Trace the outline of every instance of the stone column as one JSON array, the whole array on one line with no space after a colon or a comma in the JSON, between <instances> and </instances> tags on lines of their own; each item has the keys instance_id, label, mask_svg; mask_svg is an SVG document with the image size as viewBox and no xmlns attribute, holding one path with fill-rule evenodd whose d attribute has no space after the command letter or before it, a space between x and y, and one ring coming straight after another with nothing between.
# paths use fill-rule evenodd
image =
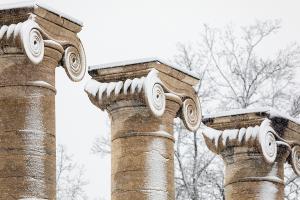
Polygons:
<instances>
[{"instance_id":1,"label":"stone column","mask_svg":"<svg viewBox=\"0 0 300 200\"><path fill-rule=\"evenodd\" d=\"M112 200L131 200L135 199L144 200L175 200L174 181L174 154L173 119L180 116L187 128L194 131L198 128L201 120L201 115L199 101L196 93L192 86L198 83L198 78L189 72L180 70L165 64L161 61L155 60L141 60L123 63L116 63L107 65L91 67L89 72L93 79L86 86L86 91L93 103L102 110L107 110L111 119L112 151Z\"/></svg>"},{"instance_id":2,"label":"stone column","mask_svg":"<svg viewBox=\"0 0 300 200\"><path fill-rule=\"evenodd\" d=\"M253 199L284 200L284 164L288 161L293 167L299 176L299 149L300 139L298 135L300 126L292 119L273 110L266 109L249 112L247 110L225 116L209 117L204 119L204 123L216 129L206 127L202 131L207 145L210 150L222 156L225 164L225 198L234 200L249 199Z\"/></svg>"},{"instance_id":3,"label":"stone column","mask_svg":"<svg viewBox=\"0 0 300 200\"><path fill-rule=\"evenodd\" d=\"M55 68L62 64L72 81L78 81L82 79L85 72L85 56L81 43L76 34L81 30L81 24L53 10L39 4L27 2L27 3L0 6L0 89L0 199L6 200L15 199L56 199L56 173L55 110Z\"/></svg>"}]
</instances>

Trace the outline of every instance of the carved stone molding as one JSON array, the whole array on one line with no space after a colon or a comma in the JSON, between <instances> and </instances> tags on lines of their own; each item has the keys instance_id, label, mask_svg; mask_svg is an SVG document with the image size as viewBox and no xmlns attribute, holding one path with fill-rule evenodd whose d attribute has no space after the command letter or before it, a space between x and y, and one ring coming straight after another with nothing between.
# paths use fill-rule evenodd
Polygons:
<instances>
[{"instance_id":1,"label":"carved stone molding","mask_svg":"<svg viewBox=\"0 0 300 200\"><path fill-rule=\"evenodd\" d=\"M144 200L148 199L171 200L175 200L174 169L174 145L173 128L174 118L180 117L189 130L194 131L198 129L201 121L201 113L199 99L193 87L199 80L195 75L182 69L178 68L156 59L142 59L142 60L122 62L90 67L89 72L93 79L87 83L85 90L93 104L103 110L108 111L111 121L112 155L112 200L133 199L139 199Z\"/></svg>"},{"instance_id":2,"label":"carved stone molding","mask_svg":"<svg viewBox=\"0 0 300 200\"><path fill-rule=\"evenodd\" d=\"M180 113L177 114L183 121L187 129L191 131L195 131L199 128L201 121L201 110L199 100L196 95L190 96L183 93L178 93L169 88L160 80L159 76L159 72L154 68L152 68L147 75L138 78L130 79L126 79L125 81L111 82L102 82L102 83L92 79L86 84L85 91L89 96L91 100L95 105L103 110L107 109L111 104L111 102L118 101L124 99L133 98L141 100L142 99L146 103L152 114L158 117L162 116L164 114L166 105L166 99L170 99L177 102L181 105L180 109Z\"/></svg>"},{"instance_id":3,"label":"carved stone molding","mask_svg":"<svg viewBox=\"0 0 300 200\"><path fill-rule=\"evenodd\" d=\"M85 74L86 68L85 52L80 40L77 36L78 28L73 30L69 26L63 28L64 24L57 24L52 16L50 21L46 16L48 16L47 9L36 4L30 4L23 8L12 8L8 10L0 10L1 15L0 20L1 25L0 30L0 55L11 54L19 54L24 53L32 64L40 64L44 58L45 52L45 47L54 48L63 54L62 59L58 61L60 62L64 68L67 74L72 81L81 81ZM10 14L12 10L16 12L20 13L21 17L19 16L15 18L11 16L4 18ZM75 23L73 26L80 26ZM28 8L32 5L32 10Z\"/></svg>"},{"instance_id":4,"label":"carved stone molding","mask_svg":"<svg viewBox=\"0 0 300 200\"><path fill-rule=\"evenodd\" d=\"M297 145L293 147L292 150L290 158L290 164L291 164L294 171L299 177L300 175L300 146L298 145Z\"/></svg>"},{"instance_id":5,"label":"carved stone molding","mask_svg":"<svg viewBox=\"0 0 300 200\"><path fill-rule=\"evenodd\" d=\"M290 146L288 144L282 141L276 141L276 135L278 139L278 135L270 125L270 119L265 119L260 126L256 126L252 127L252 126L245 128L229 130L220 131L207 127L203 129L203 135L205 139L207 146L208 144L209 149L216 153L220 154L223 150L229 147L257 147L260 151L264 157L265 161L272 164L275 160L277 155L277 145L280 144L280 145L285 144L286 146Z\"/></svg>"},{"instance_id":6,"label":"carved stone molding","mask_svg":"<svg viewBox=\"0 0 300 200\"><path fill-rule=\"evenodd\" d=\"M28 20L24 22L20 22L17 24L3 25L0 29L1 53L3 54L7 53L11 53L7 50L6 49L14 47L18 47L22 49L32 63L37 64L38 64L42 61L44 54L44 41L41 34L40 30L41 30L37 23L36 23L32 20Z\"/></svg>"},{"instance_id":7,"label":"carved stone molding","mask_svg":"<svg viewBox=\"0 0 300 200\"><path fill-rule=\"evenodd\" d=\"M286 115L272 109L262 108L263 109L245 110L240 110L204 117L203 121L206 126L203 126L202 132L206 143L209 149L215 153L221 155L225 164L225 197L231 199L244 198L259 199L263 197L269 196L269 199L283 199L284 189L284 164L287 162L292 165L295 173L299 176L300 168L300 163L299 159L300 149L300 140L299 136L300 130L300 123L296 120ZM262 189L268 184L269 184L270 193ZM243 189L247 188L247 192Z\"/></svg>"}]
</instances>

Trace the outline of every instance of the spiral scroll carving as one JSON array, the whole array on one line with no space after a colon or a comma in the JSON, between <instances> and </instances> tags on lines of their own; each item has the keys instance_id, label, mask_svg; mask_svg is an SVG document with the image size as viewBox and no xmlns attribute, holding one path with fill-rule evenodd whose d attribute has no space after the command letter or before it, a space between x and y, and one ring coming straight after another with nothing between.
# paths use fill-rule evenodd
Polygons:
<instances>
[{"instance_id":1,"label":"spiral scroll carving","mask_svg":"<svg viewBox=\"0 0 300 200\"><path fill-rule=\"evenodd\" d=\"M63 65L68 76L71 80L77 82L83 79L86 69L85 57L83 52L80 53L75 47L71 46L65 49L63 61Z\"/></svg>"},{"instance_id":2,"label":"spiral scroll carving","mask_svg":"<svg viewBox=\"0 0 300 200\"><path fill-rule=\"evenodd\" d=\"M277 154L277 146L275 136L275 132L271 126L270 125L270 120L264 120L261 125L260 127L259 134L259 144L260 150L264 157L266 162L271 163L272 163L275 161Z\"/></svg>"},{"instance_id":3,"label":"spiral scroll carving","mask_svg":"<svg viewBox=\"0 0 300 200\"><path fill-rule=\"evenodd\" d=\"M277 154L277 145L275 136L276 134L272 127L270 125L270 120L266 119L259 125L261 126L257 126L245 128L229 130L220 131L212 129L208 127L205 127L202 132L209 149L218 154L228 147L255 146L259 149L263 156L266 162L271 163L275 161Z\"/></svg>"},{"instance_id":4,"label":"spiral scroll carving","mask_svg":"<svg viewBox=\"0 0 300 200\"><path fill-rule=\"evenodd\" d=\"M33 64L37 64L41 63L44 57L45 46L58 49L62 53L64 54L62 62L67 74L72 81L80 81L84 77L86 69L86 63L84 50L79 40L72 38L69 40L58 40L51 36L35 22L33 18L31 18L23 22L16 24L4 25L0 27L0 47L2 47L2 53L6 53L5 47L16 47L25 53L28 58Z\"/></svg>"},{"instance_id":5,"label":"spiral scroll carving","mask_svg":"<svg viewBox=\"0 0 300 200\"><path fill-rule=\"evenodd\" d=\"M300 146L297 145L292 148L291 157L291 164L294 171L299 177L300 175Z\"/></svg>"},{"instance_id":6,"label":"spiral scroll carving","mask_svg":"<svg viewBox=\"0 0 300 200\"><path fill-rule=\"evenodd\" d=\"M148 105L154 115L160 117L158 116L162 116L165 110L166 100L165 94L163 89L162 84L159 78L158 77L158 71L156 70L152 70L148 75L145 80L144 84L145 92L145 98Z\"/></svg>"},{"instance_id":7,"label":"spiral scroll carving","mask_svg":"<svg viewBox=\"0 0 300 200\"><path fill-rule=\"evenodd\" d=\"M190 98L187 99L183 101L182 110L182 118L185 125L190 131L195 131L199 128L201 121L201 113L200 104L199 102L195 103L196 102L192 99L188 99Z\"/></svg>"},{"instance_id":8,"label":"spiral scroll carving","mask_svg":"<svg viewBox=\"0 0 300 200\"><path fill-rule=\"evenodd\" d=\"M12 24L8 26L6 25L1 26L0 31L0 41L4 44L14 44L18 47L21 47L24 52L31 62L35 64L39 64L43 59L44 55L44 41L42 35L40 31L39 25L35 22L31 20L26 20L28 21L17 23L19 24Z\"/></svg>"}]
</instances>

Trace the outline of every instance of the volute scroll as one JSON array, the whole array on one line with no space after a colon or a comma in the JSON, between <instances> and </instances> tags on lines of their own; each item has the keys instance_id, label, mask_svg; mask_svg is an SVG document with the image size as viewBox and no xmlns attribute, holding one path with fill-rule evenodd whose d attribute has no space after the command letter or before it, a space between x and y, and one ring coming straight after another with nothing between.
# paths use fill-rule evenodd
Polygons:
<instances>
[{"instance_id":1,"label":"volute scroll","mask_svg":"<svg viewBox=\"0 0 300 200\"><path fill-rule=\"evenodd\" d=\"M67 74L71 80L77 82L83 79L86 69L86 60L84 50L82 45L80 42L71 40L70 41L66 40L56 39L49 34L36 22L34 17L30 16L26 21L17 23L17 24L4 25L0 27L0 46L2 50L0 54L4 54L11 53L6 49L12 48L21 49L19 50L12 53L17 53L23 52L25 54L29 61L36 65L40 64L43 61L45 53L45 45L49 45L50 47L54 47L63 53L63 59L59 63L61 62Z\"/></svg>"}]
</instances>

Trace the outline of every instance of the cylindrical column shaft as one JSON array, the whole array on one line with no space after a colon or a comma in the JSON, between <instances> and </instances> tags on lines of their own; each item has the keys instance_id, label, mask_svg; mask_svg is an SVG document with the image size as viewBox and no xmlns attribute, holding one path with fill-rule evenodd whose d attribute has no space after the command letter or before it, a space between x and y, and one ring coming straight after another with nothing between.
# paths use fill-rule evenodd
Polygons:
<instances>
[{"instance_id":1,"label":"cylindrical column shaft","mask_svg":"<svg viewBox=\"0 0 300 200\"><path fill-rule=\"evenodd\" d=\"M55 69L58 59L53 57L62 56L57 50L47 48L47 54L41 64L37 65L32 64L24 55L9 55L1 57L0 76L0 189L1 199L24 199L28 198L33 199L55 199L56 182L55 169L56 165L55 154ZM52 57L46 56L51 55Z\"/></svg>"},{"instance_id":2,"label":"cylindrical column shaft","mask_svg":"<svg viewBox=\"0 0 300 200\"><path fill-rule=\"evenodd\" d=\"M225 164L225 199L239 200L246 199L261 200L259 199L278 200L284 200L284 164L286 159L286 155L279 154L278 157L274 163L270 164L266 162L262 154L258 150L257 148L251 147L228 147L222 154Z\"/></svg>"},{"instance_id":3,"label":"cylindrical column shaft","mask_svg":"<svg viewBox=\"0 0 300 200\"><path fill-rule=\"evenodd\" d=\"M174 184L174 152L173 147L174 143L173 134L173 120L179 107L179 104L167 100L167 109L165 113L162 117L155 117L145 105L135 106L136 102L132 101L129 107L123 105L116 109L111 110L110 113L112 124L112 200L128 200L137 199L160 200L175 199ZM173 108L168 110L168 107Z\"/></svg>"}]
</instances>

